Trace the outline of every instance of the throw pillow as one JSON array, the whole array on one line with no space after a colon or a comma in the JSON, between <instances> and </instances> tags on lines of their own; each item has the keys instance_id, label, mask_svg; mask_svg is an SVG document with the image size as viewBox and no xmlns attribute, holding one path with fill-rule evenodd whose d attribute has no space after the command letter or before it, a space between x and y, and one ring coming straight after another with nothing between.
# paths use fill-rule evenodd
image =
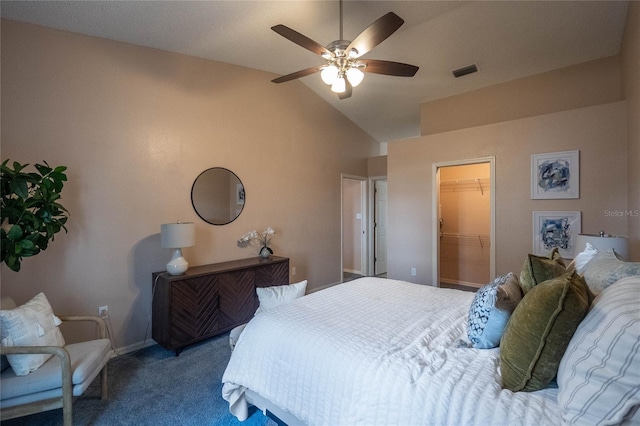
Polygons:
<instances>
[{"instance_id":1,"label":"throw pillow","mask_svg":"<svg viewBox=\"0 0 640 426\"><path fill-rule=\"evenodd\" d=\"M532 288L523 298L514 311L508 323L500 343L502 387L514 391L535 391L545 388L556 376L559 364L570 340L576 329L586 314L589 306L588 288L582 277L574 272L541 283Z\"/></svg>"},{"instance_id":2,"label":"throw pillow","mask_svg":"<svg viewBox=\"0 0 640 426\"><path fill-rule=\"evenodd\" d=\"M640 262L625 262L618 258L618 257L612 249L605 252L599 252L586 264L583 275L590 289L597 294L617 281L623 278L636 275L640 275Z\"/></svg>"},{"instance_id":3,"label":"throw pillow","mask_svg":"<svg viewBox=\"0 0 640 426\"><path fill-rule=\"evenodd\" d=\"M257 295L259 300L259 306L255 314L267 311L280 305L294 300L305 295L307 280L305 280L298 283L288 285L256 288Z\"/></svg>"},{"instance_id":4,"label":"throw pillow","mask_svg":"<svg viewBox=\"0 0 640 426\"><path fill-rule=\"evenodd\" d=\"M566 271L564 262L557 248L554 248L552 252L547 257L529 254L524 262L520 277L520 284L524 294L525 294L535 286L540 283L559 276L565 273Z\"/></svg>"},{"instance_id":5,"label":"throw pillow","mask_svg":"<svg viewBox=\"0 0 640 426\"><path fill-rule=\"evenodd\" d=\"M596 249L591 243L586 243L586 246L584 250L576 255L573 260L567 268L568 271L572 271L575 270L578 274L583 275L585 267L590 260L598 253L598 249Z\"/></svg>"},{"instance_id":6,"label":"throw pillow","mask_svg":"<svg viewBox=\"0 0 640 426\"><path fill-rule=\"evenodd\" d=\"M559 366L558 375L558 400L565 425L621 424L640 411L640 359L640 275L623 279L607 288L594 300L590 311L578 327L570 342ZM632 420L627 424L635 424Z\"/></svg>"},{"instance_id":7,"label":"throw pillow","mask_svg":"<svg viewBox=\"0 0 640 426\"><path fill-rule=\"evenodd\" d=\"M4 310L13 309L16 307L15 303L12 298L6 297L2 297L0 300L0 310ZM0 355L0 371L4 371L10 367L8 360L5 355ZM2 338L0 335L0 342Z\"/></svg>"},{"instance_id":8,"label":"throw pillow","mask_svg":"<svg viewBox=\"0 0 640 426\"><path fill-rule=\"evenodd\" d=\"M522 298L522 293L516 274L510 273L496 279L478 290L475 295L469 311L468 320L468 337L474 348L485 349L494 348L498 346L508 320L516 306Z\"/></svg>"},{"instance_id":9,"label":"throw pillow","mask_svg":"<svg viewBox=\"0 0 640 426\"><path fill-rule=\"evenodd\" d=\"M39 294L25 304L10 310L0 310L1 342L2 346L64 346L65 342L58 326L61 322L53 313L51 306L43 293ZM16 375L22 376L36 370L48 360L52 355L48 354L22 354L20 355L7 355L8 360Z\"/></svg>"}]
</instances>

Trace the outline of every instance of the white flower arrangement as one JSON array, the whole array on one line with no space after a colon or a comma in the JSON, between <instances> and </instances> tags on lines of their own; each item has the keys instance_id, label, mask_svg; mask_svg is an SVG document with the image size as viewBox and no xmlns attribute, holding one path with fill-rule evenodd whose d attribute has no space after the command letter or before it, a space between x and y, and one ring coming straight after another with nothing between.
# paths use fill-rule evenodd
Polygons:
<instances>
[{"instance_id":1,"label":"white flower arrangement","mask_svg":"<svg viewBox=\"0 0 640 426\"><path fill-rule=\"evenodd\" d=\"M267 226L267 229L259 233L255 230L250 231L244 234L238 241L239 244L243 246L249 245L258 248L259 254L265 257L269 257L263 253L264 248L269 254L273 254L273 250L269 246L272 239L276 232L273 228Z\"/></svg>"}]
</instances>

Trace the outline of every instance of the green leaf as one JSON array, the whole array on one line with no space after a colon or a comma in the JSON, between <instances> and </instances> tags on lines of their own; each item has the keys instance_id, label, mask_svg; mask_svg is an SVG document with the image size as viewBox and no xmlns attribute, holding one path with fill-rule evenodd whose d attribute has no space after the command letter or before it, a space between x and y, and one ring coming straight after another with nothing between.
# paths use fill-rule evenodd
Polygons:
<instances>
[{"instance_id":1,"label":"green leaf","mask_svg":"<svg viewBox=\"0 0 640 426\"><path fill-rule=\"evenodd\" d=\"M6 159L0 164L1 190L0 208L1 218L0 222L11 225L8 231L2 229L2 245L1 250L2 260L11 270L20 271L22 258L35 255L47 248L48 244L61 229L68 231L65 225L68 218L68 211L58 202L65 181L67 181L66 166L58 166L53 168L46 162L34 165L37 172L28 172L24 169L30 164L21 164L15 161L10 165L10 160Z\"/></svg>"},{"instance_id":2,"label":"green leaf","mask_svg":"<svg viewBox=\"0 0 640 426\"><path fill-rule=\"evenodd\" d=\"M20 197L24 199L28 197L28 185L26 179L20 178L15 178L10 182L9 186L10 190Z\"/></svg>"},{"instance_id":3,"label":"green leaf","mask_svg":"<svg viewBox=\"0 0 640 426\"><path fill-rule=\"evenodd\" d=\"M11 228L7 234L7 238L14 241L17 241L21 239L23 235L23 231L20 225L14 224Z\"/></svg>"}]
</instances>

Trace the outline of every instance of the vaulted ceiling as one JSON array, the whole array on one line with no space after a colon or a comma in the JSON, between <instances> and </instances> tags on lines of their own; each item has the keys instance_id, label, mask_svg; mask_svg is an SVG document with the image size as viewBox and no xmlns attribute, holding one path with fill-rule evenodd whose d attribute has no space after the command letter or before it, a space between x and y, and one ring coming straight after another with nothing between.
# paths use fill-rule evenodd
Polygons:
<instances>
[{"instance_id":1,"label":"vaulted ceiling","mask_svg":"<svg viewBox=\"0 0 640 426\"><path fill-rule=\"evenodd\" d=\"M351 40L370 24L391 10L405 20L404 26L363 57L409 63L421 67L415 77L391 77L367 73L363 82L348 100L339 100L321 80L317 73L299 80L379 141L384 142L420 135L420 103L600 58L619 54L628 5L626 1L375 1L346 0L344 4L344 39ZM269 28L282 23L325 46L339 37L339 1L4 1L0 2L0 14L5 18L176 52L271 72L273 77L322 64L321 58L278 35ZM479 72L456 79L452 77L451 70L477 63Z\"/></svg>"}]
</instances>

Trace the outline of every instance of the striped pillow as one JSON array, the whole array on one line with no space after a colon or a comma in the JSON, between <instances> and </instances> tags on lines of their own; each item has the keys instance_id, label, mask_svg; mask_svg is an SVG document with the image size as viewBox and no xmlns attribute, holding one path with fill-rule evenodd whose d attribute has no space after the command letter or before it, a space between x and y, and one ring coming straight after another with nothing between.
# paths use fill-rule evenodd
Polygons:
<instances>
[{"instance_id":1,"label":"striped pillow","mask_svg":"<svg viewBox=\"0 0 640 426\"><path fill-rule=\"evenodd\" d=\"M619 424L640 412L640 312L640 276L633 276L621 280L607 288L594 300L590 311L581 323L572 338L560 364L557 377L558 387L558 399L565 425Z\"/></svg>"}]
</instances>

